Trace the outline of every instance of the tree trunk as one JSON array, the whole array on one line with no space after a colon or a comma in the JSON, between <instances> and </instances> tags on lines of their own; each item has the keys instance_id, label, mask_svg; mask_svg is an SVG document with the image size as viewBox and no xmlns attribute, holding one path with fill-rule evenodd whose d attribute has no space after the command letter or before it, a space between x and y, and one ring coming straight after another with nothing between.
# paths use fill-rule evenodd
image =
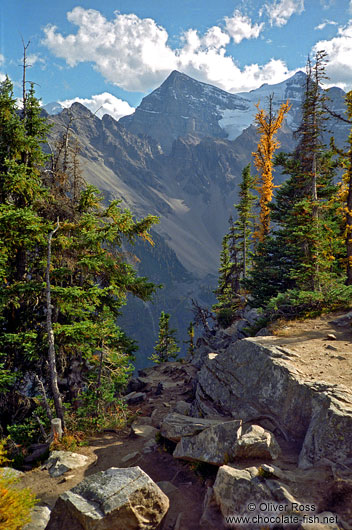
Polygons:
<instances>
[{"instance_id":1,"label":"tree trunk","mask_svg":"<svg viewBox=\"0 0 352 530\"><path fill-rule=\"evenodd\" d=\"M64 429L64 416L61 395L58 386L58 380L56 363L55 346L54 335L52 325L52 314L51 293L50 276L51 254L51 244L53 236L59 228L59 220L55 229L49 233L48 240L47 260L46 277L46 290L47 312L47 318L48 350L49 365L51 384L56 414L61 421Z\"/></svg>"}]
</instances>

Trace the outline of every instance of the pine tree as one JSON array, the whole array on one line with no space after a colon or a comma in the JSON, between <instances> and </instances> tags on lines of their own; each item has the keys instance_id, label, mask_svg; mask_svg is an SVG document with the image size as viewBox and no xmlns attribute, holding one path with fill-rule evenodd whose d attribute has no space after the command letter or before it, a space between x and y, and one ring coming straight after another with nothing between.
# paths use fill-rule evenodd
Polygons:
<instances>
[{"instance_id":1,"label":"pine tree","mask_svg":"<svg viewBox=\"0 0 352 530\"><path fill-rule=\"evenodd\" d=\"M253 236L254 220L255 216L253 212L254 204L257 199L255 195L252 192L255 186L256 180L250 173L250 163L243 170L239 193L240 201L235 207L238 217L235 225L236 231L239 241L238 245L241 252L241 270L242 268L241 278L243 281L246 277L249 264L249 259L251 256L251 249L250 251Z\"/></svg>"},{"instance_id":2,"label":"pine tree","mask_svg":"<svg viewBox=\"0 0 352 530\"><path fill-rule=\"evenodd\" d=\"M260 108L258 102L257 107L258 111L255 117L258 133L261 135L258 144L257 151L253 153L255 166L259 173L260 182L258 187L260 208L259 225L258 230L255 235L261 243L268 234L270 227L270 211L269 204L272 199L274 186L273 181L273 157L280 144L276 138L276 134L281 127L284 118L290 108L288 101L282 104L278 112L274 114L273 107L273 96L269 96L268 112Z\"/></svg>"},{"instance_id":3,"label":"pine tree","mask_svg":"<svg viewBox=\"0 0 352 530\"><path fill-rule=\"evenodd\" d=\"M195 345L194 341L195 333L194 322L191 321L187 329L188 339L187 341L183 341L188 345L187 354L190 360L191 359L192 359L195 352Z\"/></svg>"},{"instance_id":4,"label":"pine tree","mask_svg":"<svg viewBox=\"0 0 352 530\"><path fill-rule=\"evenodd\" d=\"M333 152L339 155L339 165L345 170L342 176L342 180L339 186L339 195L342 202L342 207L340 211L342 215L343 221L344 234L346 249L346 285L352 285L352 127L347 142L348 146L346 150L338 149L333 143ZM345 98L347 110L347 120L352 126L352 91L348 91Z\"/></svg>"},{"instance_id":5,"label":"pine tree","mask_svg":"<svg viewBox=\"0 0 352 530\"><path fill-rule=\"evenodd\" d=\"M160 316L159 323L159 329L158 340L155 345L154 352L149 359L158 364L169 361L171 359L177 359L177 354L180 350L176 342L175 334L176 330L169 327L170 315L162 311Z\"/></svg>"},{"instance_id":6,"label":"pine tree","mask_svg":"<svg viewBox=\"0 0 352 530\"><path fill-rule=\"evenodd\" d=\"M116 393L126 381L130 370L130 362L136 346L117 325L116 321L129 293L144 300L149 299L156 287L146 279L138 277L132 266L127 263L122 247L125 241L132 243L140 237L150 242L149 229L158 219L151 215L136 222L129 210L122 210L117 200L104 206L101 194L95 188L80 181L73 147L71 164L54 154L49 162L41 149L49 127L40 115L40 107L32 86L26 95L26 111L22 115L18 111L9 79L0 85L0 125L5 134L0 137L0 348L1 359L0 384L8 386L21 380L22 374L31 370L48 383L48 343L56 357L58 376L72 382L66 390L65 400L80 397L80 401L90 400L88 416L95 416L100 402L116 400ZM49 326L46 296L49 292L52 311ZM48 336L51 328L54 341ZM53 233L58 220L57 231Z\"/></svg>"}]
</instances>

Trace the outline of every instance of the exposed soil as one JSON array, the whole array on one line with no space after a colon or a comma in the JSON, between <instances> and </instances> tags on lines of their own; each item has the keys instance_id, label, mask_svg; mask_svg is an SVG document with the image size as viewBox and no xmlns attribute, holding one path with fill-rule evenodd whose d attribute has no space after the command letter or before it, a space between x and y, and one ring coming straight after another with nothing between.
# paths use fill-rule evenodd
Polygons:
<instances>
[{"instance_id":1,"label":"exposed soil","mask_svg":"<svg viewBox=\"0 0 352 530\"><path fill-rule=\"evenodd\" d=\"M156 482L167 481L175 485L175 490L167 494L170 500L170 508L160 527L163 530L173 530L178 518L179 530L199 530L199 523L202 513L202 506L206 487L205 482L208 476L200 476L192 470L191 464L174 459L161 445L156 447L151 453L143 454L143 448L148 439L133 435L129 427L117 433L109 432L103 436L90 439L89 446L79 448L74 451L90 457L90 464L84 467L70 471L64 475L57 478L51 478L47 470L37 469L27 472L21 481L21 485L31 488L40 499L40 503L53 507L58 496L82 481L84 477L112 467L124 467L139 466ZM195 372L194 367L175 363L169 363L154 370L146 370L147 387L142 391L147 393L147 401L130 409L140 417L150 416L156 408L158 412L153 415L155 425L163 417L170 412L177 401L190 399L192 391L191 377ZM160 381L163 381L163 392L159 395L155 394ZM125 456L137 452L136 456L126 462L122 462ZM216 469L209 467L208 474L215 476Z\"/></svg>"},{"instance_id":2,"label":"exposed soil","mask_svg":"<svg viewBox=\"0 0 352 530\"><path fill-rule=\"evenodd\" d=\"M131 429L127 428L117 433L111 431L102 436L90 439L88 447L81 447L76 451L91 457L88 466L68 472L60 478L50 478L48 471L38 468L26 473L21 482L25 486L29 486L37 495L42 503L52 507L60 494L80 482L84 477L112 467L127 467L138 465L156 482L165 481L172 483L175 489L167 494L170 500L170 509L160 526L160 530L200 530L199 521L203 511L203 500L207 486L212 484L217 469L209 466L202 475L195 473L195 466L175 459L160 445L148 453L142 453L147 440L131 434ZM263 343L268 342L295 352L297 356L294 361L295 367L308 380L324 381L331 384L351 388L352 360L352 325L337 326L331 322L341 314L337 313L307 321L284 322L274 330L275 336L260 338ZM307 471L297 470L298 449L278 437L283 455L274 463L285 473L291 493L297 498L316 502L320 508L334 510L347 520L352 516L352 494L349 482L345 493L345 477L338 477L329 466ZM153 426L159 426L161 419L170 412L179 400L192 401L192 378L197 374L194 366L178 363L168 363L153 369L146 369L143 378L148 383L144 391L148 396L142 404L132 407L132 412L141 417L150 417L153 413ZM248 467L258 465L258 461L235 462L236 467ZM124 463L123 457L134 452L139 454ZM159 396L157 390L160 381L164 387ZM219 518L219 530L223 527ZM332 333L336 338L328 337Z\"/></svg>"},{"instance_id":3,"label":"exposed soil","mask_svg":"<svg viewBox=\"0 0 352 530\"><path fill-rule=\"evenodd\" d=\"M332 323L344 313L340 312L319 317L315 319L302 321L296 320L282 324L272 331L275 336L263 337L263 344L266 342L289 349L299 355L294 362L295 367L309 380L323 381L333 385L343 385L349 389L352 389L352 321L342 326ZM336 339L328 337L332 334Z\"/></svg>"}]
</instances>

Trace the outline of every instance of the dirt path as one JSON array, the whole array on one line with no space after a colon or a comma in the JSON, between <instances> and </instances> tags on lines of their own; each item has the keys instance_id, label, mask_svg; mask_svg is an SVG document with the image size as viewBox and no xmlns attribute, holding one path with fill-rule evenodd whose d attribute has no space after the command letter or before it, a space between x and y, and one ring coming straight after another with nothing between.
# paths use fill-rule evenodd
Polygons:
<instances>
[{"instance_id":1,"label":"dirt path","mask_svg":"<svg viewBox=\"0 0 352 530\"><path fill-rule=\"evenodd\" d=\"M90 463L86 466L69 472L59 478L51 478L48 471L38 468L26 473L21 482L23 486L30 487L38 496L40 503L53 507L58 496L65 491L72 488L87 476L112 467L130 467L136 465L140 466L155 482L168 482L162 486L170 501L170 508L160 527L163 530L173 530L179 518L179 530L199 530L199 523L202 513L202 506L205 490L205 478L198 475L191 469L191 464L174 459L162 446L157 446L148 453L143 452L148 439L133 435L129 427L118 433L107 433L103 436L90 439L89 446L79 448L76 452L87 455L90 459ZM178 400L188 399L191 395L191 380L195 371L192 366L184 366L177 363L171 363L166 366L158 368L156 371L146 370L147 387L142 391L147 393L147 400L140 405L133 407L132 411L140 417L148 418L156 410L153 416L155 426L169 412ZM155 394L160 381L163 381L163 392L159 395ZM126 462L123 458L134 453L138 453Z\"/></svg>"}]
</instances>

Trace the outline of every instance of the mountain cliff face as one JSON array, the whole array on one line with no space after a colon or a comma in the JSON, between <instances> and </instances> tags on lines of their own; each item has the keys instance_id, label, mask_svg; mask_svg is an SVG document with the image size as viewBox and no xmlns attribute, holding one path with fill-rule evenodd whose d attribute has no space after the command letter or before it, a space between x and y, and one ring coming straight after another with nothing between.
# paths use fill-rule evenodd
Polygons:
<instances>
[{"instance_id":1,"label":"mountain cliff face","mask_svg":"<svg viewBox=\"0 0 352 530\"><path fill-rule=\"evenodd\" d=\"M109 114L99 119L81 104L75 102L70 109L50 117L53 124L52 137L59 135L71 119L71 129L81 145L81 162L84 178L102 191L107 199L117 198L138 217L148 214L158 215L161 221L155 228L157 243L156 252L151 252L148 246L138 248L141 271L157 283L161 282L152 271L166 270L163 281L166 287L153 308L148 306L148 312L151 321L142 327L153 331L147 339L143 333L144 352L151 352L154 343L158 316L162 308L175 314L173 325L186 328L191 316L189 312L189 300L191 296L212 304L212 290L215 286L221 242L227 227L228 217L234 213L233 205L237 200L237 190L243 167L250 162L259 140L253 122L257 101L265 108L268 96L273 95L274 110L289 98L292 107L278 136L283 151L291 151L295 145L293 133L300 121L300 110L306 76L300 71L290 79L277 85L265 85L249 93L231 94L174 71L161 86L144 99L133 115L122 118L117 123ZM344 110L344 92L334 87L330 92L330 107L336 112L342 114ZM328 126L333 131L339 146L347 137L348 125L330 118ZM283 177L276 171L276 182L280 183ZM139 304L138 315L147 310ZM148 271L142 270L145 259L148 263ZM332 132L327 131L326 137L327 143Z\"/></svg>"}]
</instances>

